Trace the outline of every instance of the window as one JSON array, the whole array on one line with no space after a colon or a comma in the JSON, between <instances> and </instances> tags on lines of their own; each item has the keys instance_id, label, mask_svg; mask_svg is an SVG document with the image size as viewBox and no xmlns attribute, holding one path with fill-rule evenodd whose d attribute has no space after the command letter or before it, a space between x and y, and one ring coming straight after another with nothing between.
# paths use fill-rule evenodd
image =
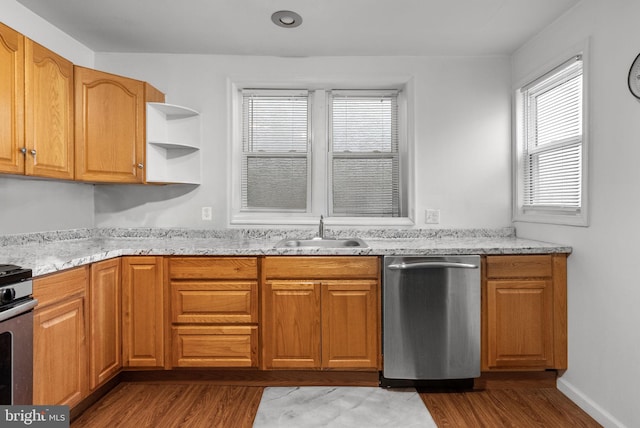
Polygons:
<instances>
[{"instance_id":1,"label":"window","mask_svg":"<svg viewBox=\"0 0 640 428\"><path fill-rule=\"evenodd\" d=\"M240 138L235 138L236 146L241 146L232 169L239 175L232 193L240 195L233 204L232 222L237 224L308 223L320 215L334 219L334 224L374 224L384 218L407 220L406 203L401 193L404 181L401 154L403 146L399 123L401 93L398 89L382 90L330 90L238 89Z\"/></svg>"},{"instance_id":2,"label":"window","mask_svg":"<svg viewBox=\"0 0 640 428\"><path fill-rule=\"evenodd\" d=\"M397 92L368 94L339 92L333 91L330 96L330 170L330 201L329 214L335 216L357 216L396 217L400 216L399 193L399 164L397 118Z\"/></svg>"},{"instance_id":3,"label":"window","mask_svg":"<svg viewBox=\"0 0 640 428\"><path fill-rule=\"evenodd\" d=\"M516 140L518 145L518 178L516 220L582 225L586 225L585 194L585 139L583 67L582 55L576 55L558 67L517 90L519 116L517 120L519 128Z\"/></svg>"},{"instance_id":4,"label":"window","mask_svg":"<svg viewBox=\"0 0 640 428\"><path fill-rule=\"evenodd\" d=\"M242 168L241 188L242 200L242 209L246 211L274 211L306 212L308 207L310 162L309 125L309 96L308 92L276 91L245 91L243 95Z\"/></svg>"}]
</instances>

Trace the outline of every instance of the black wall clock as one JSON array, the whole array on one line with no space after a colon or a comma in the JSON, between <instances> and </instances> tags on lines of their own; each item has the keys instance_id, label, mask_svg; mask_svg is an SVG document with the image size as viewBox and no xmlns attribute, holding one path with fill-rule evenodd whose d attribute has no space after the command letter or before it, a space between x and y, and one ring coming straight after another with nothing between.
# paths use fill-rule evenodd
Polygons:
<instances>
[{"instance_id":1,"label":"black wall clock","mask_svg":"<svg viewBox=\"0 0 640 428\"><path fill-rule=\"evenodd\" d=\"M636 98L640 99L640 53L633 62L629 71L628 78L628 85L631 92Z\"/></svg>"}]
</instances>

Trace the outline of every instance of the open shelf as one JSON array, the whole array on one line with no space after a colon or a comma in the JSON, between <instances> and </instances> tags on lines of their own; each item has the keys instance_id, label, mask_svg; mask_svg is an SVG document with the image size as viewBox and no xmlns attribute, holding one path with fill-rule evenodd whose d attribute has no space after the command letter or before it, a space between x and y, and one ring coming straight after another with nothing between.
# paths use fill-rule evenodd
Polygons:
<instances>
[{"instance_id":1,"label":"open shelf","mask_svg":"<svg viewBox=\"0 0 640 428\"><path fill-rule=\"evenodd\" d=\"M199 113L192 109L176 105L161 103L147 103L147 152L146 156L147 168L147 182L201 184L201 158L200 153L201 131L201 122Z\"/></svg>"}]
</instances>

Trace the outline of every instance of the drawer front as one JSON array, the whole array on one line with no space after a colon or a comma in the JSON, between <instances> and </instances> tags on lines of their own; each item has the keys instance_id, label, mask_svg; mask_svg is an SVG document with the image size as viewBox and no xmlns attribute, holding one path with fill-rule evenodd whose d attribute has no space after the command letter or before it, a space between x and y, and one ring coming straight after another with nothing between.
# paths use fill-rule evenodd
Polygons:
<instances>
[{"instance_id":1,"label":"drawer front","mask_svg":"<svg viewBox=\"0 0 640 428\"><path fill-rule=\"evenodd\" d=\"M173 326L173 367L258 367L258 326Z\"/></svg>"},{"instance_id":2,"label":"drawer front","mask_svg":"<svg viewBox=\"0 0 640 428\"><path fill-rule=\"evenodd\" d=\"M331 256L274 256L265 258L263 264L263 268L266 278L299 279L331 279L366 278L377 279L380 273L379 258L368 256L345 256L341 257Z\"/></svg>"},{"instance_id":3,"label":"drawer front","mask_svg":"<svg viewBox=\"0 0 640 428\"><path fill-rule=\"evenodd\" d=\"M487 256L486 262L487 270L487 278L512 278L551 277L553 272L551 255L518 255L516 256Z\"/></svg>"},{"instance_id":4,"label":"drawer front","mask_svg":"<svg viewBox=\"0 0 640 428\"><path fill-rule=\"evenodd\" d=\"M33 282L33 295L38 301L38 307L40 308L65 299L74 295L81 295L85 294L88 283L88 272L89 266L85 266L61 272L55 273L42 277L35 278Z\"/></svg>"},{"instance_id":5,"label":"drawer front","mask_svg":"<svg viewBox=\"0 0 640 428\"><path fill-rule=\"evenodd\" d=\"M169 264L169 274L171 279L257 279L258 275L257 258L253 257L175 257L170 259Z\"/></svg>"},{"instance_id":6,"label":"drawer front","mask_svg":"<svg viewBox=\"0 0 640 428\"><path fill-rule=\"evenodd\" d=\"M214 282L196 281L187 282L171 282L172 300L172 322L177 323L257 323L258 317L258 304L257 281L236 281L230 282L218 281Z\"/></svg>"}]
</instances>

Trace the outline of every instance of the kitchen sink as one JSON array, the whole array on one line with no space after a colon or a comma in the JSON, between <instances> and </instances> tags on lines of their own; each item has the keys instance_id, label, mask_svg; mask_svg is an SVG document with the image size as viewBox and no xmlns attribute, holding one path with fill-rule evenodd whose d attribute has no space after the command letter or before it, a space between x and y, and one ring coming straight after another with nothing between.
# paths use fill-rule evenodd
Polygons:
<instances>
[{"instance_id":1,"label":"kitchen sink","mask_svg":"<svg viewBox=\"0 0 640 428\"><path fill-rule=\"evenodd\" d=\"M367 248L368 246L364 241L358 238L335 239L331 238L296 239L289 238L279 241L273 248L295 248L299 247L316 248Z\"/></svg>"}]
</instances>

